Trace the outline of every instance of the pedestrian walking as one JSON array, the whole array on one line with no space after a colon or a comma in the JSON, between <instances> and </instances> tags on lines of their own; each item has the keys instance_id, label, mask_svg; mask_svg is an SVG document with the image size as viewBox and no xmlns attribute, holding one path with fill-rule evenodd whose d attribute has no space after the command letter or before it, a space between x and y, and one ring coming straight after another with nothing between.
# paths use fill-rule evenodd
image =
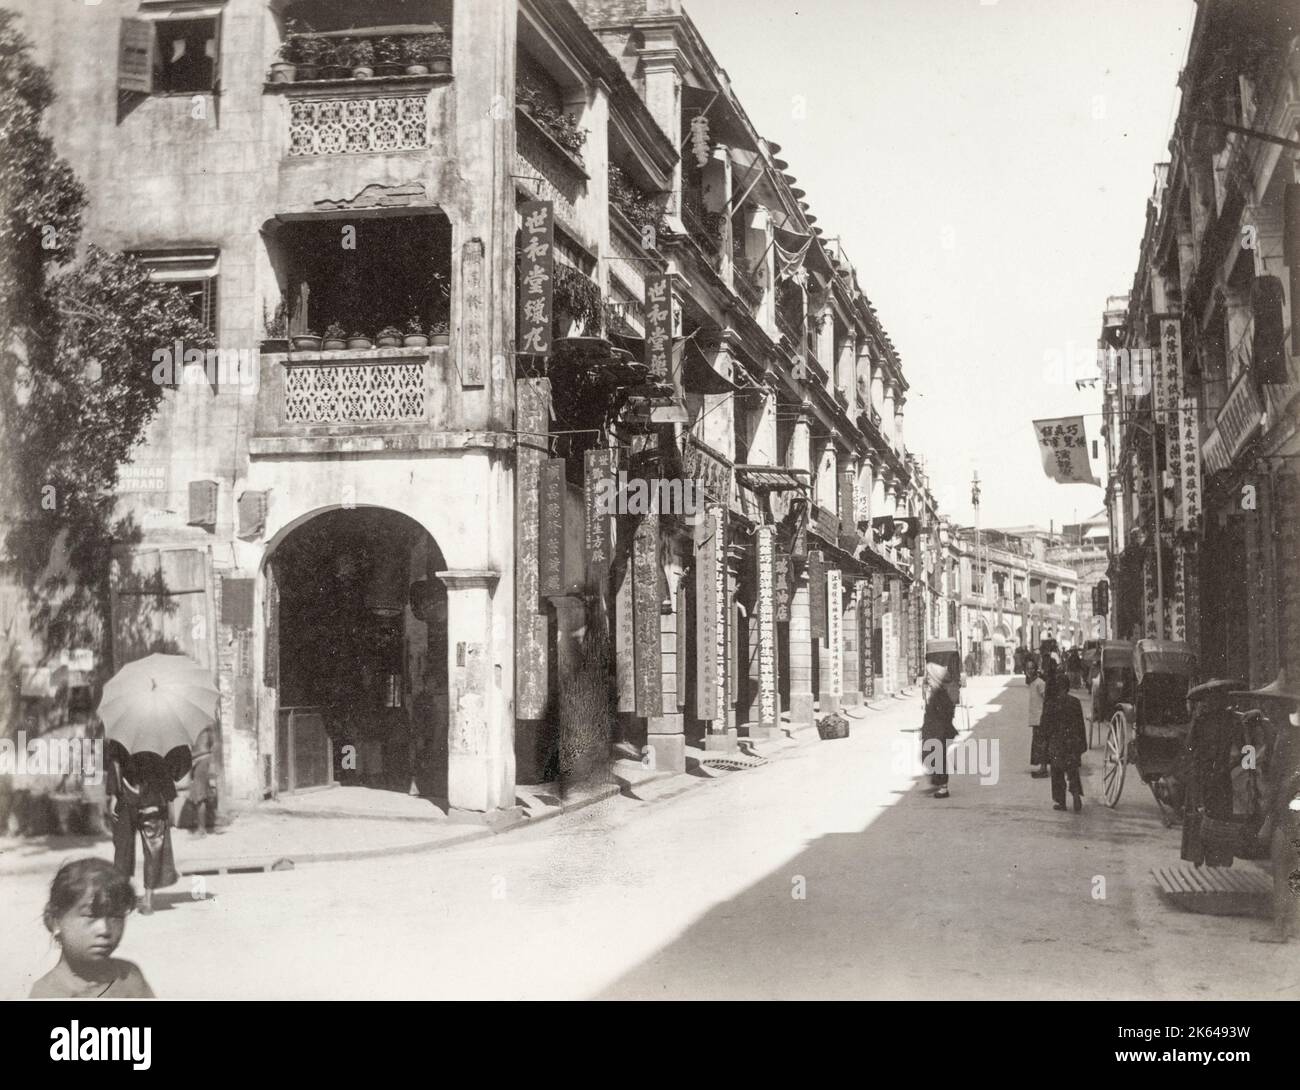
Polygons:
<instances>
[{"instance_id":1,"label":"pedestrian walking","mask_svg":"<svg viewBox=\"0 0 1300 1090\"><path fill-rule=\"evenodd\" d=\"M1046 682L1038 673L1037 665L1033 658L1029 657L1026 664L1026 683L1028 687L1028 722L1031 732L1031 775L1035 778L1045 778L1048 774L1045 740L1041 725L1046 691Z\"/></svg>"},{"instance_id":2,"label":"pedestrian walking","mask_svg":"<svg viewBox=\"0 0 1300 1090\"><path fill-rule=\"evenodd\" d=\"M1220 679L1197 685L1188 692L1187 701L1191 708L1192 718L1186 741L1188 767L1180 857L1199 866L1229 867L1235 857L1226 837L1207 835L1217 823L1231 823L1233 819L1233 791L1231 775L1234 767L1233 750L1241 729L1230 708L1230 691L1240 688L1241 683Z\"/></svg>"},{"instance_id":3,"label":"pedestrian walking","mask_svg":"<svg viewBox=\"0 0 1300 1090\"><path fill-rule=\"evenodd\" d=\"M188 795L186 804L187 818L193 820L184 820L179 823L190 829L191 835L200 837L215 831L217 798L216 781L218 771L216 763L216 731L214 727L206 727L199 735L191 751L192 757Z\"/></svg>"},{"instance_id":4,"label":"pedestrian walking","mask_svg":"<svg viewBox=\"0 0 1300 1090\"><path fill-rule=\"evenodd\" d=\"M136 907L136 895L130 880L104 859L84 858L63 863L53 880L42 920L61 949L58 965L34 983L29 994L31 998L154 998L154 994L136 964L111 957L124 936L125 918Z\"/></svg>"},{"instance_id":5,"label":"pedestrian walking","mask_svg":"<svg viewBox=\"0 0 1300 1090\"><path fill-rule=\"evenodd\" d=\"M955 706L945 687L949 677L947 669L938 663L927 663L923 682L924 716L921 731L923 765L930 773L930 782L935 789L933 798L948 798L947 743L958 734L954 724Z\"/></svg>"},{"instance_id":6,"label":"pedestrian walking","mask_svg":"<svg viewBox=\"0 0 1300 1090\"><path fill-rule=\"evenodd\" d=\"M1067 786L1073 798L1073 807L1076 814L1082 810L1082 791L1080 775L1081 756L1088 748L1082 709L1079 700L1070 694L1068 675L1058 668L1047 683L1047 691L1042 714L1042 726L1050 769L1052 798L1055 810L1064 811Z\"/></svg>"},{"instance_id":7,"label":"pedestrian walking","mask_svg":"<svg viewBox=\"0 0 1300 1090\"><path fill-rule=\"evenodd\" d=\"M115 745L106 786L109 797L109 812L113 827L114 866L125 879L132 879L135 869L135 838L139 836L143 858L143 882L145 890L141 912L146 915L152 911L153 890L174 885L180 878L175 868L170 829L171 823L170 804L178 794L166 761L154 754L145 752L127 756Z\"/></svg>"}]
</instances>

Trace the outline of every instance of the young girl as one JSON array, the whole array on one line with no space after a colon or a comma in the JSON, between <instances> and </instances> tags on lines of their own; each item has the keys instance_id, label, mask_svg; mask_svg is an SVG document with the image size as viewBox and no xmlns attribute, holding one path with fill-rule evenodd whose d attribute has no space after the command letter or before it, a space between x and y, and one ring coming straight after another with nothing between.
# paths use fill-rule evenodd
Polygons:
<instances>
[{"instance_id":1,"label":"young girl","mask_svg":"<svg viewBox=\"0 0 1300 1090\"><path fill-rule=\"evenodd\" d=\"M106 860L85 858L64 863L54 878L43 917L45 925L62 948L59 963L31 987L30 998L154 998L153 994L136 964L111 957L123 938L126 915L136 907L136 895L131 883Z\"/></svg>"}]
</instances>

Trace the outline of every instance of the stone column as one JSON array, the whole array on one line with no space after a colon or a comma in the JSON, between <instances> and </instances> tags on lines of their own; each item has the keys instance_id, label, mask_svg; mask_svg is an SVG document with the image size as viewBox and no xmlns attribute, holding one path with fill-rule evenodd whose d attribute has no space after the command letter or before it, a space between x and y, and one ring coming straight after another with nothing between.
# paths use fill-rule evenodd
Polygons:
<instances>
[{"instance_id":1,"label":"stone column","mask_svg":"<svg viewBox=\"0 0 1300 1090\"><path fill-rule=\"evenodd\" d=\"M901 450L904 446L904 435L903 431L904 409L906 402L906 396L900 392L895 399L895 408L893 422L893 431L895 443Z\"/></svg>"},{"instance_id":2,"label":"stone column","mask_svg":"<svg viewBox=\"0 0 1300 1090\"><path fill-rule=\"evenodd\" d=\"M857 354L856 349L856 337L851 330L841 344L836 364L835 384L837 389L843 392L850 413L855 400L856 374L855 370Z\"/></svg>"},{"instance_id":3,"label":"stone column","mask_svg":"<svg viewBox=\"0 0 1300 1090\"><path fill-rule=\"evenodd\" d=\"M703 197L706 207L726 210L732 191L732 165L728 146L717 142L712 149L709 165L705 168L703 180L704 192ZM733 250L733 222L729 211L724 211L723 226L720 241L719 275L728 286L732 286Z\"/></svg>"},{"instance_id":4,"label":"stone column","mask_svg":"<svg viewBox=\"0 0 1300 1090\"><path fill-rule=\"evenodd\" d=\"M686 669L686 647L678 644L678 612L684 601L683 594L676 592L683 576L679 567L669 573L669 590L673 613L660 613L661 654L663 691L662 704L664 715L647 717L647 744L653 755L651 759L655 769L663 771L685 772L684 716L678 702L679 672Z\"/></svg>"},{"instance_id":5,"label":"stone column","mask_svg":"<svg viewBox=\"0 0 1300 1090\"><path fill-rule=\"evenodd\" d=\"M798 573L793 582L790 610L789 641L790 684L789 689L791 724L811 724L814 720L811 668L810 606L806 565ZM786 464L793 469L811 470L810 417L802 411L793 426Z\"/></svg>"},{"instance_id":6,"label":"stone column","mask_svg":"<svg viewBox=\"0 0 1300 1090\"><path fill-rule=\"evenodd\" d=\"M733 461L735 456L735 394L729 391L721 394L701 394L702 413L695 430L697 437L714 450ZM717 330L710 334L700 346L716 373L729 381L733 380L735 365L731 350L737 334L730 330ZM696 395L688 395L688 401Z\"/></svg>"},{"instance_id":7,"label":"stone column","mask_svg":"<svg viewBox=\"0 0 1300 1090\"><path fill-rule=\"evenodd\" d=\"M869 413L872 403L872 367L869 349L865 341L855 341L856 351L854 386L856 409L854 414Z\"/></svg>"},{"instance_id":8,"label":"stone column","mask_svg":"<svg viewBox=\"0 0 1300 1090\"><path fill-rule=\"evenodd\" d=\"M773 233L769 211L764 205L753 205L747 215L746 236L746 273L752 275L761 288L762 296L756 319L765 331L772 337L776 334L775 252L772 245Z\"/></svg>"},{"instance_id":9,"label":"stone column","mask_svg":"<svg viewBox=\"0 0 1300 1090\"><path fill-rule=\"evenodd\" d=\"M649 111L673 147L681 149L683 145L681 99L681 74L683 62L676 45L674 31L671 26L662 26L646 32L640 55L644 85L643 98ZM668 211L679 217L681 206L681 167L680 160L673 167L672 190Z\"/></svg>"},{"instance_id":10,"label":"stone column","mask_svg":"<svg viewBox=\"0 0 1300 1090\"><path fill-rule=\"evenodd\" d=\"M453 818L494 821L516 812L513 722L505 694L501 691L498 669L493 662L492 606L499 575L496 571L460 569L435 573L447 588L448 615L449 739L448 797Z\"/></svg>"},{"instance_id":11,"label":"stone column","mask_svg":"<svg viewBox=\"0 0 1300 1090\"><path fill-rule=\"evenodd\" d=\"M870 364L871 407L883 417L884 407L884 392L883 367L879 362L873 359Z\"/></svg>"},{"instance_id":12,"label":"stone column","mask_svg":"<svg viewBox=\"0 0 1300 1090\"><path fill-rule=\"evenodd\" d=\"M816 315L820 325L817 331L817 359L828 375L828 382L832 389L835 385L836 363L834 344L834 315L830 300L829 293L822 295Z\"/></svg>"},{"instance_id":13,"label":"stone column","mask_svg":"<svg viewBox=\"0 0 1300 1090\"><path fill-rule=\"evenodd\" d=\"M893 441L895 410L895 391L892 382L886 381L883 385L883 404L881 410L881 428L887 439Z\"/></svg>"},{"instance_id":14,"label":"stone column","mask_svg":"<svg viewBox=\"0 0 1300 1090\"><path fill-rule=\"evenodd\" d=\"M838 458L835 435L833 434L824 440L820 454L816 482L816 502L819 507L832 514L836 514L838 495Z\"/></svg>"},{"instance_id":15,"label":"stone column","mask_svg":"<svg viewBox=\"0 0 1300 1090\"><path fill-rule=\"evenodd\" d=\"M883 517L891 510L887 494L886 478L888 471L879 456L873 453L869 460L872 476L870 514L872 518Z\"/></svg>"}]
</instances>

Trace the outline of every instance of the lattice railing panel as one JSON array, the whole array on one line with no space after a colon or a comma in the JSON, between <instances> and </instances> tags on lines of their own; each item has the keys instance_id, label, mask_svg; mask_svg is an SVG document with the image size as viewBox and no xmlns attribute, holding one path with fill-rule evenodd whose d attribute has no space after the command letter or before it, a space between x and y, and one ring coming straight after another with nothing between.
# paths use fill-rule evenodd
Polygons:
<instances>
[{"instance_id":1,"label":"lattice railing panel","mask_svg":"<svg viewBox=\"0 0 1300 1090\"><path fill-rule=\"evenodd\" d=\"M285 422L289 424L340 423L359 423L383 421L422 420L425 414L424 364L420 362L392 364L306 365L288 367L285 378Z\"/></svg>"},{"instance_id":2,"label":"lattice railing panel","mask_svg":"<svg viewBox=\"0 0 1300 1090\"><path fill-rule=\"evenodd\" d=\"M295 99L290 101L290 126L289 157L299 157L421 149L430 147L425 94L399 96L353 97L334 99Z\"/></svg>"}]
</instances>

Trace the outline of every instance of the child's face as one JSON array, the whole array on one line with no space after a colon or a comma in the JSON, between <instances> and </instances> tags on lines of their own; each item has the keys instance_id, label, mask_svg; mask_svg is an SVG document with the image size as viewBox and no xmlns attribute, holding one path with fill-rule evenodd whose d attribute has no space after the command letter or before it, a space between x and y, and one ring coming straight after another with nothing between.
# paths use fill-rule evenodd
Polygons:
<instances>
[{"instance_id":1,"label":"child's face","mask_svg":"<svg viewBox=\"0 0 1300 1090\"><path fill-rule=\"evenodd\" d=\"M125 916L105 916L96 914L91 893L87 892L79 903L62 916L58 922L59 940L68 959L72 961L89 962L103 961L109 958L120 943L124 933Z\"/></svg>"}]
</instances>

